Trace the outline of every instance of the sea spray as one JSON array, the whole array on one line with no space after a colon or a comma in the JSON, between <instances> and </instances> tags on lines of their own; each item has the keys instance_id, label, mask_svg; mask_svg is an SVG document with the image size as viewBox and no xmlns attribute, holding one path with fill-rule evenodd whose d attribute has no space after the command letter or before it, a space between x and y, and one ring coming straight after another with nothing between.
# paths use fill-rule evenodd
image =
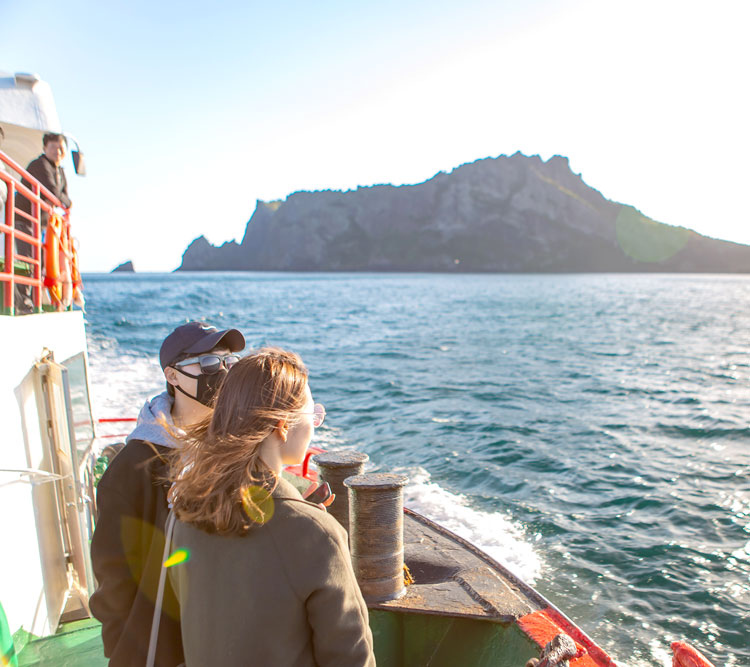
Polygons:
<instances>
[{"instance_id":1,"label":"sea spray","mask_svg":"<svg viewBox=\"0 0 750 667\"><path fill-rule=\"evenodd\" d=\"M425 516L479 547L526 582L533 585L542 570L542 563L521 525L502 513L492 513L472 507L465 495L452 493L431 480L430 475L425 469L421 468L395 468L408 476L410 481L404 490L404 505Z\"/></svg>"}]
</instances>

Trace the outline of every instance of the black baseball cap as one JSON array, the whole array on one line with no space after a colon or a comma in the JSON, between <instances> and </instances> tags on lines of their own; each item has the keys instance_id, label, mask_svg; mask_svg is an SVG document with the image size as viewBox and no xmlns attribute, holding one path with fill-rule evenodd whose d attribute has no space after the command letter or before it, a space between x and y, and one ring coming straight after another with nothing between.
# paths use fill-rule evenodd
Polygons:
<instances>
[{"instance_id":1,"label":"black baseball cap","mask_svg":"<svg viewBox=\"0 0 750 667\"><path fill-rule=\"evenodd\" d=\"M241 351L245 346L245 340L243 334L238 329L220 330L203 322L192 321L178 327L164 339L160 349L160 363L163 370L184 354L200 354L208 352L222 344L233 352Z\"/></svg>"}]
</instances>

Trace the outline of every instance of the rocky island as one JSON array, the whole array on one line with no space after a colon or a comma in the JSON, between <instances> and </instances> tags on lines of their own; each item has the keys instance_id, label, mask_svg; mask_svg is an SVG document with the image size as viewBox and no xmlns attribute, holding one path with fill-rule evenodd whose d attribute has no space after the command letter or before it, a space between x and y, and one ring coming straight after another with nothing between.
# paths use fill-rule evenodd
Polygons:
<instances>
[{"instance_id":1,"label":"rocky island","mask_svg":"<svg viewBox=\"0 0 750 667\"><path fill-rule=\"evenodd\" d=\"M441 172L422 184L398 186L378 185L350 191L296 192L282 201L258 202L240 243L233 241L214 247L201 235L185 250L179 270L369 271L552 272L750 272L750 246L712 239L689 230L650 220L633 207L608 200L571 170L567 157L555 156L547 161L518 153L464 164L449 173Z\"/></svg>"},{"instance_id":2,"label":"rocky island","mask_svg":"<svg viewBox=\"0 0 750 667\"><path fill-rule=\"evenodd\" d=\"M120 264L111 271L111 273L121 272L130 273L134 273L135 271L132 261L129 260Z\"/></svg>"}]
</instances>

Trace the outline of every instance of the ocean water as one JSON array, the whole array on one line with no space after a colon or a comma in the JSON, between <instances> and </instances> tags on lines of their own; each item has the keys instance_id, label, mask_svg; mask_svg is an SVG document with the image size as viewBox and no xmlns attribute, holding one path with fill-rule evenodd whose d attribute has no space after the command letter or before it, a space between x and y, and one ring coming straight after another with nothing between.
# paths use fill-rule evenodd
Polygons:
<instances>
[{"instance_id":1,"label":"ocean water","mask_svg":"<svg viewBox=\"0 0 750 667\"><path fill-rule=\"evenodd\" d=\"M242 330L250 346L273 344L297 351L309 366L314 399L325 404L329 416L316 436L321 446L355 448L369 453L374 469L403 471L410 476L406 503L476 543L528 581L579 624L622 665L670 665L669 642L681 638L694 644L717 665L750 665L750 278L744 276L670 275L210 274L84 275L92 388L97 417L135 416L144 399L164 386L156 355L162 338L177 325L191 318Z\"/></svg>"}]
</instances>

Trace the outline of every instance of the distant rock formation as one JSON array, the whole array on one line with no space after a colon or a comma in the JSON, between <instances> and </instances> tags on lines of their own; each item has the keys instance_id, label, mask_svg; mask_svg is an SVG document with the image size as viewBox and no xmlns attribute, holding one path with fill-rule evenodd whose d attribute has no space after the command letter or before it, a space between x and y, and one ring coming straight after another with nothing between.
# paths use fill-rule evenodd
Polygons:
<instances>
[{"instance_id":1,"label":"distant rock formation","mask_svg":"<svg viewBox=\"0 0 750 667\"><path fill-rule=\"evenodd\" d=\"M649 219L632 207L609 201L570 170L568 159L557 155L546 161L518 153L462 165L449 174L441 172L422 184L400 186L380 185L348 191L296 192L283 201L258 202L240 244L232 241L215 248L203 237L196 238L184 252L180 270L373 271L548 272L600 272L664 271L687 272L750 272L750 246L707 238L687 229L669 226Z\"/></svg>"},{"instance_id":2,"label":"distant rock formation","mask_svg":"<svg viewBox=\"0 0 750 667\"><path fill-rule=\"evenodd\" d=\"M114 268L110 273L123 272L128 272L132 273L135 272L134 266L132 261L127 261Z\"/></svg>"}]
</instances>

